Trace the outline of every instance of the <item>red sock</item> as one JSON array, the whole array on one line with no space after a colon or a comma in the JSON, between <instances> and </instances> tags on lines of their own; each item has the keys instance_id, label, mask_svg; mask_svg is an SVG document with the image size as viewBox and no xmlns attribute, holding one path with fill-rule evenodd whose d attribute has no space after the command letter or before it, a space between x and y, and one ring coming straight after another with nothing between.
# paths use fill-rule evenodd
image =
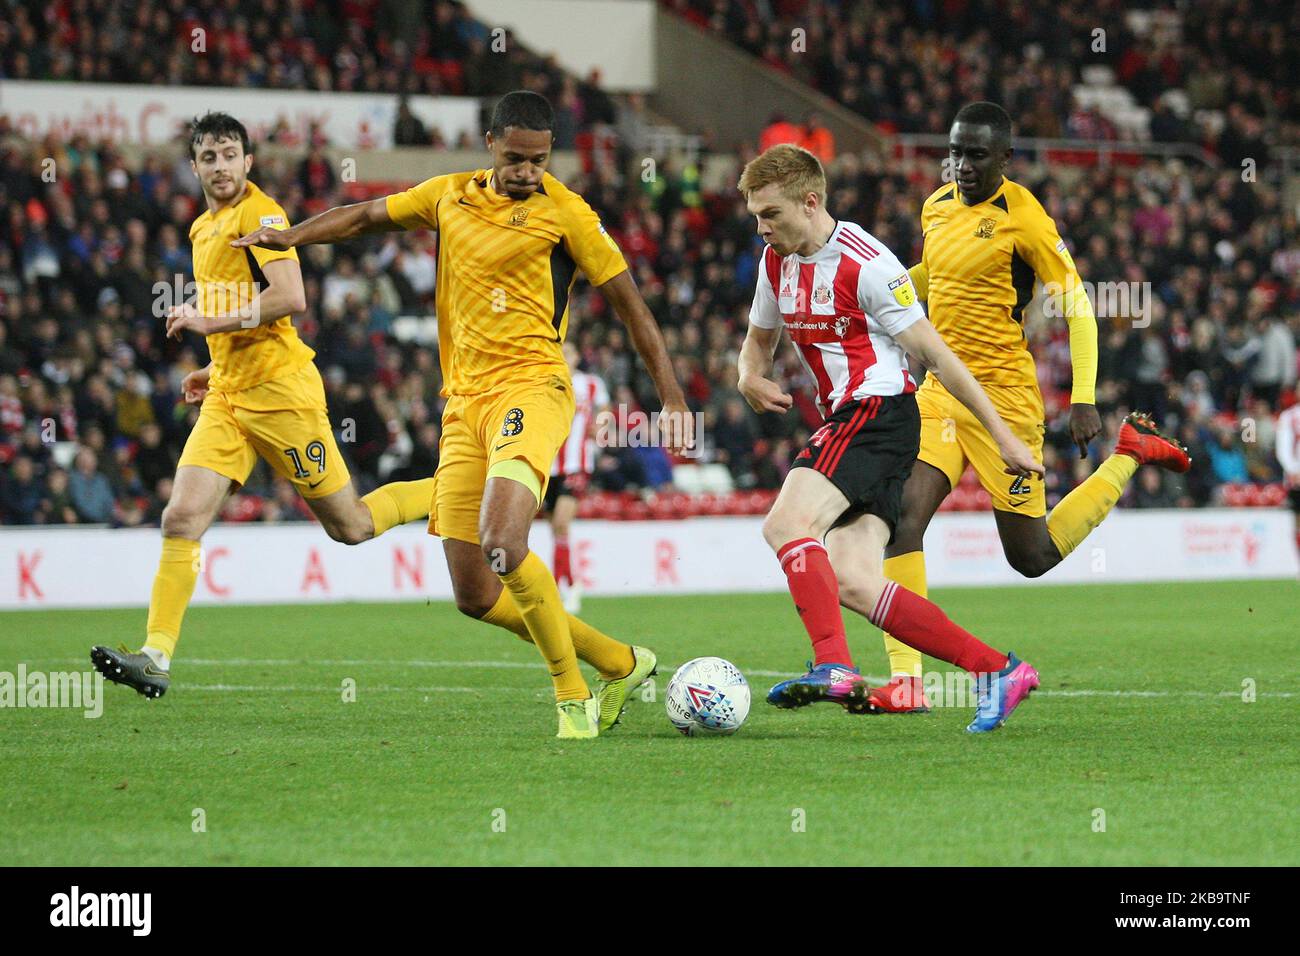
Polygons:
<instances>
[{"instance_id":1,"label":"red sock","mask_svg":"<svg viewBox=\"0 0 1300 956\"><path fill-rule=\"evenodd\" d=\"M974 673L996 672L1006 668L1008 656L995 650L950 620L943 610L928 600L890 581L886 586L869 618L871 622L904 643L933 657L956 665Z\"/></svg>"},{"instance_id":2,"label":"red sock","mask_svg":"<svg viewBox=\"0 0 1300 956\"><path fill-rule=\"evenodd\" d=\"M572 577L570 559L570 550L567 536L562 537L556 536L554 543L553 575L558 583L565 582L572 584Z\"/></svg>"},{"instance_id":3,"label":"red sock","mask_svg":"<svg viewBox=\"0 0 1300 956\"><path fill-rule=\"evenodd\" d=\"M803 538L787 542L777 553L797 610L810 637L814 651L814 666L829 663L853 666L847 643L844 624L839 604L838 582L824 547L813 538Z\"/></svg>"}]
</instances>

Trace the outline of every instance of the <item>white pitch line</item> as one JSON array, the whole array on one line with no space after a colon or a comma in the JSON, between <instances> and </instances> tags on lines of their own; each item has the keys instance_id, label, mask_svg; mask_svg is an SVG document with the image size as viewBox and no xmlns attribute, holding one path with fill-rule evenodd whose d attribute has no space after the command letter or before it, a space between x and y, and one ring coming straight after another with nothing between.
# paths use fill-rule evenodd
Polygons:
<instances>
[{"instance_id":1,"label":"white pitch line","mask_svg":"<svg viewBox=\"0 0 1300 956\"><path fill-rule=\"evenodd\" d=\"M418 668L453 668L539 670L541 663L495 660L396 660L374 659L259 659L241 658L221 659L181 658L180 665L246 667L311 666L348 667L387 666ZM1045 688L1037 690L1035 695L1052 697L1215 698L1240 697L1240 691L1212 691L1113 690L1084 688L1055 690ZM331 687L275 687L267 685L185 685L193 689L311 691L316 690L338 690ZM375 688L395 691L446 692L490 692L499 688L394 688ZM784 678L796 675L786 671L750 669L743 672L756 677ZM1297 692L1259 691L1256 697L1289 698L1300 696ZM889 679L882 675L866 675L868 680L883 684ZM81 658L62 658L58 663L83 663ZM674 668L671 664L664 663L664 669Z\"/></svg>"}]
</instances>

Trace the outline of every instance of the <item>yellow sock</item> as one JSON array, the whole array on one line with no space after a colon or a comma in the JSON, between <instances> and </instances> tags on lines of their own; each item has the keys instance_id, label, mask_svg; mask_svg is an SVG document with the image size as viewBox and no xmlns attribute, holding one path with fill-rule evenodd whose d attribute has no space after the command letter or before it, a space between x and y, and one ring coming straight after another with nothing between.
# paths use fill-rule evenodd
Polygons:
<instances>
[{"instance_id":1,"label":"yellow sock","mask_svg":"<svg viewBox=\"0 0 1300 956\"><path fill-rule=\"evenodd\" d=\"M557 701L588 698L590 692L578 667L574 646L556 582L543 561L531 550L515 570L499 575L515 604L532 640L546 661L554 683Z\"/></svg>"},{"instance_id":2,"label":"yellow sock","mask_svg":"<svg viewBox=\"0 0 1300 956\"><path fill-rule=\"evenodd\" d=\"M1069 555L1110 512L1121 496L1127 483L1137 470L1137 460L1125 454L1113 454L1089 477L1060 501L1050 513L1047 520L1048 534L1062 557Z\"/></svg>"},{"instance_id":3,"label":"yellow sock","mask_svg":"<svg viewBox=\"0 0 1300 956\"><path fill-rule=\"evenodd\" d=\"M164 536L160 561L153 585L147 623L147 638L145 646L162 651L169 659L173 656L179 637L182 620L193 592L199 569L200 545L198 541Z\"/></svg>"},{"instance_id":4,"label":"yellow sock","mask_svg":"<svg viewBox=\"0 0 1300 956\"><path fill-rule=\"evenodd\" d=\"M374 526L374 536L379 536L391 528L415 519L427 517L431 508L434 478L430 477L416 481L394 482L382 486L362 497L362 501L370 510Z\"/></svg>"},{"instance_id":5,"label":"yellow sock","mask_svg":"<svg viewBox=\"0 0 1300 956\"><path fill-rule=\"evenodd\" d=\"M596 668L603 679L610 680L627 676L636 664L631 647L607 635L571 614L566 615L576 655L580 659ZM510 631L528 643L532 643L531 635L508 590L503 590L493 608L480 619L485 622Z\"/></svg>"},{"instance_id":6,"label":"yellow sock","mask_svg":"<svg viewBox=\"0 0 1300 956\"><path fill-rule=\"evenodd\" d=\"M924 552L919 550L888 558L884 562L884 572L886 577L923 598L927 593L927 585ZM909 675L915 677L922 677L922 652L899 641L885 632L884 637L885 647L889 657L891 676Z\"/></svg>"}]
</instances>

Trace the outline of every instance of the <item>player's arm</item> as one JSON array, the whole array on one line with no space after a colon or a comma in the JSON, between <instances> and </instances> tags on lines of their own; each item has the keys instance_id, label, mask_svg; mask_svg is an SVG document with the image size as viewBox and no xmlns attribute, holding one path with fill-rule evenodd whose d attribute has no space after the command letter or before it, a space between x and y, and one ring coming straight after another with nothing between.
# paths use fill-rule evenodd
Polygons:
<instances>
[{"instance_id":1,"label":"player's arm","mask_svg":"<svg viewBox=\"0 0 1300 956\"><path fill-rule=\"evenodd\" d=\"M741 348L738 363L738 389L755 412L785 412L793 405L793 399L770 377L773 371L775 354L780 342L784 323L768 273L768 268L773 266L775 254L768 248L763 254L759 264L755 293L751 307L747 334Z\"/></svg>"},{"instance_id":2,"label":"player's arm","mask_svg":"<svg viewBox=\"0 0 1300 956\"><path fill-rule=\"evenodd\" d=\"M255 297L237 309L214 315L201 315L194 303L185 303L169 310L166 327L168 337L180 338L183 331L190 330L203 335L208 335L254 328L266 322L273 322L284 316L303 312L306 308L305 291L299 263L296 258L280 258L262 264L261 271L267 282Z\"/></svg>"},{"instance_id":3,"label":"player's arm","mask_svg":"<svg viewBox=\"0 0 1300 956\"><path fill-rule=\"evenodd\" d=\"M207 366L190 372L184 378L181 388L183 402L188 405L200 406L207 394L212 370L211 361Z\"/></svg>"},{"instance_id":4,"label":"player's arm","mask_svg":"<svg viewBox=\"0 0 1300 956\"><path fill-rule=\"evenodd\" d=\"M684 393L675 376L661 332L652 314L639 293L629 270L624 269L597 287L626 327L636 349L651 376L663 407L660 423L668 449L677 455L694 447L694 420L685 401Z\"/></svg>"},{"instance_id":5,"label":"player's arm","mask_svg":"<svg viewBox=\"0 0 1300 956\"><path fill-rule=\"evenodd\" d=\"M928 269L923 259L908 269L908 272L916 291L917 298L921 301L928 301Z\"/></svg>"},{"instance_id":6,"label":"player's arm","mask_svg":"<svg viewBox=\"0 0 1300 956\"><path fill-rule=\"evenodd\" d=\"M946 389L972 412L993 438L1005 463L1007 473L1023 476L1044 474L1043 466L1038 464L1029 448L1014 435L1000 416L982 388L957 356L949 349L928 319L920 318L900 331L892 333L893 337L907 352L921 361L932 373L937 375Z\"/></svg>"},{"instance_id":7,"label":"player's arm","mask_svg":"<svg viewBox=\"0 0 1300 956\"><path fill-rule=\"evenodd\" d=\"M231 242L237 248L256 246L276 250L284 250L311 244L343 242L366 234L401 230L405 227L390 219L387 203L388 197L332 208L287 229L264 226Z\"/></svg>"},{"instance_id":8,"label":"player's arm","mask_svg":"<svg viewBox=\"0 0 1300 956\"><path fill-rule=\"evenodd\" d=\"M1052 314L1065 317L1068 325L1072 371L1070 430L1082 458L1087 458L1087 444L1101 432L1101 421L1095 405L1095 386L1098 363L1097 324L1093 308L1071 256L1051 217L1039 207L1029 213L1022 244L1018 243L1017 248L1033 268L1047 295L1046 309Z\"/></svg>"},{"instance_id":9,"label":"player's arm","mask_svg":"<svg viewBox=\"0 0 1300 956\"><path fill-rule=\"evenodd\" d=\"M781 338L782 331L780 327L771 329L758 326L751 323L740 351L738 366L738 390L755 412L785 412L792 406L793 400L771 376L774 365L774 357Z\"/></svg>"}]
</instances>

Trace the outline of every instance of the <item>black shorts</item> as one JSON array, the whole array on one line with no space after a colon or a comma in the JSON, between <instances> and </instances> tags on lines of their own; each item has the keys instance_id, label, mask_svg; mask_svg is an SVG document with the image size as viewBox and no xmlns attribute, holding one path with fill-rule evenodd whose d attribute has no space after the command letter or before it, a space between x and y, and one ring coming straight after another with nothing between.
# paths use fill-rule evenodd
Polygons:
<instances>
[{"instance_id":1,"label":"black shorts","mask_svg":"<svg viewBox=\"0 0 1300 956\"><path fill-rule=\"evenodd\" d=\"M864 513L876 514L889 526L891 540L901 514L903 487L911 471L920 449L920 417L914 393L891 396L875 396L846 404L832 414L797 455L791 466L812 468L827 477L848 499L849 507L837 523L841 524Z\"/></svg>"},{"instance_id":2,"label":"black shorts","mask_svg":"<svg viewBox=\"0 0 1300 956\"><path fill-rule=\"evenodd\" d=\"M569 475L551 475L543 499L542 510L548 513L552 513L560 496L565 495L576 498L581 497L579 493L569 486L568 481Z\"/></svg>"},{"instance_id":3,"label":"black shorts","mask_svg":"<svg viewBox=\"0 0 1300 956\"><path fill-rule=\"evenodd\" d=\"M1300 487L1290 488L1288 494L1291 510L1300 516Z\"/></svg>"}]
</instances>

